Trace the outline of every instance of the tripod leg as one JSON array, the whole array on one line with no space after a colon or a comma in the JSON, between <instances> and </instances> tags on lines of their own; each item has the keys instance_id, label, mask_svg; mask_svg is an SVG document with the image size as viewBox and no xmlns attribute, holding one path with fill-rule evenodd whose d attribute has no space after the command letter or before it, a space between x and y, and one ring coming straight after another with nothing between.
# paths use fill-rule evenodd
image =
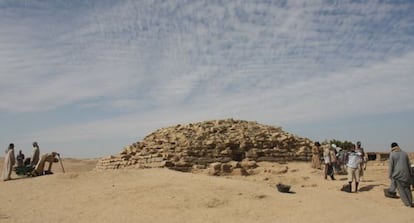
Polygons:
<instances>
[{"instance_id":1,"label":"tripod leg","mask_svg":"<svg viewBox=\"0 0 414 223\"><path fill-rule=\"evenodd\" d=\"M60 155L58 155L59 161L60 164L62 169L63 173L65 173L65 169L64 169L62 161Z\"/></svg>"}]
</instances>

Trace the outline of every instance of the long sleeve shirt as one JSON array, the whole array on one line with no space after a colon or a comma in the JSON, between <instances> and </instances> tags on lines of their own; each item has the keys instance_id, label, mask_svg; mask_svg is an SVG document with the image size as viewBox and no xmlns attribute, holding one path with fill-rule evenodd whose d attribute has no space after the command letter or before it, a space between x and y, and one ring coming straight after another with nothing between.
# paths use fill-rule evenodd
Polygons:
<instances>
[{"instance_id":1,"label":"long sleeve shirt","mask_svg":"<svg viewBox=\"0 0 414 223\"><path fill-rule=\"evenodd\" d=\"M411 177L412 177L410 161L408 156L407 153L398 148L399 149L393 149L391 153L390 152L389 163L389 178L391 179L398 180L406 182L411 182Z\"/></svg>"}]
</instances>

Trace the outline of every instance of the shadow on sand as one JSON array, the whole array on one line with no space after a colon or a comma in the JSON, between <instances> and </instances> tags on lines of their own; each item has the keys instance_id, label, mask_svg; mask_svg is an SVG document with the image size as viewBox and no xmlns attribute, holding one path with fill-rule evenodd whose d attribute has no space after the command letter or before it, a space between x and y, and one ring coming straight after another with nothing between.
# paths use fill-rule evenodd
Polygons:
<instances>
[{"instance_id":1,"label":"shadow on sand","mask_svg":"<svg viewBox=\"0 0 414 223\"><path fill-rule=\"evenodd\" d=\"M383 186L383 184L370 184L372 185L368 185L361 187L360 186L359 192L364 192L372 190L374 187Z\"/></svg>"}]
</instances>

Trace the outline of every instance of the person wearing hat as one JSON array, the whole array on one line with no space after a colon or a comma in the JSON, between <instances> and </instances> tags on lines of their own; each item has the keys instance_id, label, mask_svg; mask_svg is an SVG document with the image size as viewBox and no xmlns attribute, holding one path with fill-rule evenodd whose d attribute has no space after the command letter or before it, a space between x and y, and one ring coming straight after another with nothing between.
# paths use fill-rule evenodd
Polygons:
<instances>
[{"instance_id":1,"label":"person wearing hat","mask_svg":"<svg viewBox=\"0 0 414 223\"><path fill-rule=\"evenodd\" d=\"M397 189L401 199L406 207L413 207L412 201L411 184L412 177L411 166L409 158L407 153L401 150L399 146L395 141L391 145L391 151L389 159L389 176L391 183L389 190L389 194L395 194L395 190Z\"/></svg>"},{"instance_id":2,"label":"person wearing hat","mask_svg":"<svg viewBox=\"0 0 414 223\"><path fill-rule=\"evenodd\" d=\"M33 142L32 157L30 162L30 166L36 166L39 161L40 157L40 150L37 142Z\"/></svg>"},{"instance_id":3,"label":"person wearing hat","mask_svg":"<svg viewBox=\"0 0 414 223\"><path fill-rule=\"evenodd\" d=\"M11 175L13 167L15 164L14 143L10 143L8 149L6 150L6 154L4 158L4 160L2 176L3 181L11 180Z\"/></svg>"}]
</instances>

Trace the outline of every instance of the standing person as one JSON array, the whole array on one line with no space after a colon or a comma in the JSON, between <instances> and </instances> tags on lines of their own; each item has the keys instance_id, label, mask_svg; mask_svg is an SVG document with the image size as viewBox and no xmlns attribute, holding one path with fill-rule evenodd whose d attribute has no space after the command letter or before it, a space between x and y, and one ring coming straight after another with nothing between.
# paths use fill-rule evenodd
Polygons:
<instances>
[{"instance_id":1,"label":"standing person","mask_svg":"<svg viewBox=\"0 0 414 223\"><path fill-rule=\"evenodd\" d=\"M341 173L343 174L347 174L347 169L346 165L348 161L347 158L348 149L342 149L338 152L337 157L339 159L337 159L339 163Z\"/></svg>"},{"instance_id":2,"label":"standing person","mask_svg":"<svg viewBox=\"0 0 414 223\"><path fill-rule=\"evenodd\" d=\"M17 163L17 167L22 167L24 166L24 162L25 156L20 149L19 152L17 156L16 157Z\"/></svg>"},{"instance_id":3,"label":"standing person","mask_svg":"<svg viewBox=\"0 0 414 223\"><path fill-rule=\"evenodd\" d=\"M312 148L312 163L311 167L316 169L320 169L321 168L320 155L320 144L317 140Z\"/></svg>"},{"instance_id":4,"label":"standing person","mask_svg":"<svg viewBox=\"0 0 414 223\"><path fill-rule=\"evenodd\" d=\"M4 160L2 177L3 181L11 180L11 175L13 167L15 164L14 143L10 143L8 148L6 151L5 160Z\"/></svg>"},{"instance_id":5,"label":"standing person","mask_svg":"<svg viewBox=\"0 0 414 223\"><path fill-rule=\"evenodd\" d=\"M363 173L365 169L366 171L366 167L367 157L366 159L367 154L365 153L364 149L361 145L361 142L359 141L357 141L357 146L356 151L361 153L362 161L360 165L361 166L360 171L361 171L360 175L363 176Z\"/></svg>"},{"instance_id":6,"label":"standing person","mask_svg":"<svg viewBox=\"0 0 414 223\"><path fill-rule=\"evenodd\" d=\"M324 174L324 178L327 179L328 174L330 176L332 180L335 180L334 176L334 172L332 162L332 158L331 154L332 152L328 144L327 148L326 146L323 153L324 164L325 164Z\"/></svg>"},{"instance_id":7,"label":"standing person","mask_svg":"<svg viewBox=\"0 0 414 223\"><path fill-rule=\"evenodd\" d=\"M330 157L332 168L334 173L338 172L338 168L337 155L337 146L336 144L332 144L330 150Z\"/></svg>"},{"instance_id":8,"label":"standing person","mask_svg":"<svg viewBox=\"0 0 414 223\"><path fill-rule=\"evenodd\" d=\"M397 189L401 199L403 201L404 205L408 207L412 207L412 195L410 186L412 177L411 167L409 158L406 152L402 151L396 142L391 143L391 151L389 159L389 177L391 181L391 185L389 190L390 194L395 194L395 190Z\"/></svg>"},{"instance_id":9,"label":"standing person","mask_svg":"<svg viewBox=\"0 0 414 223\"><path fill-rule=\"evenodd\" d=\"M361 168L360 164L362 161L362 155L359 151L355 149L355 145L353 143L351 146L350 152L348 152L347 170L348 174L348 178L349 190L348 192L352 192L352 183L355 179L355 193L356 191L357 193L360 180L360 168Z\"/></svg>"},{"instance_id":10,"label":"standing person","mask_svg":"<svg viewBox=\"0 0 414 223\"><path fill-rule=\"evenodd\" d=\"M40 150L37 142L33 142L33 146L32 155L31 159L30 166L36 166L39 161L40 155Z\"/></svg>"}]
</instances>

